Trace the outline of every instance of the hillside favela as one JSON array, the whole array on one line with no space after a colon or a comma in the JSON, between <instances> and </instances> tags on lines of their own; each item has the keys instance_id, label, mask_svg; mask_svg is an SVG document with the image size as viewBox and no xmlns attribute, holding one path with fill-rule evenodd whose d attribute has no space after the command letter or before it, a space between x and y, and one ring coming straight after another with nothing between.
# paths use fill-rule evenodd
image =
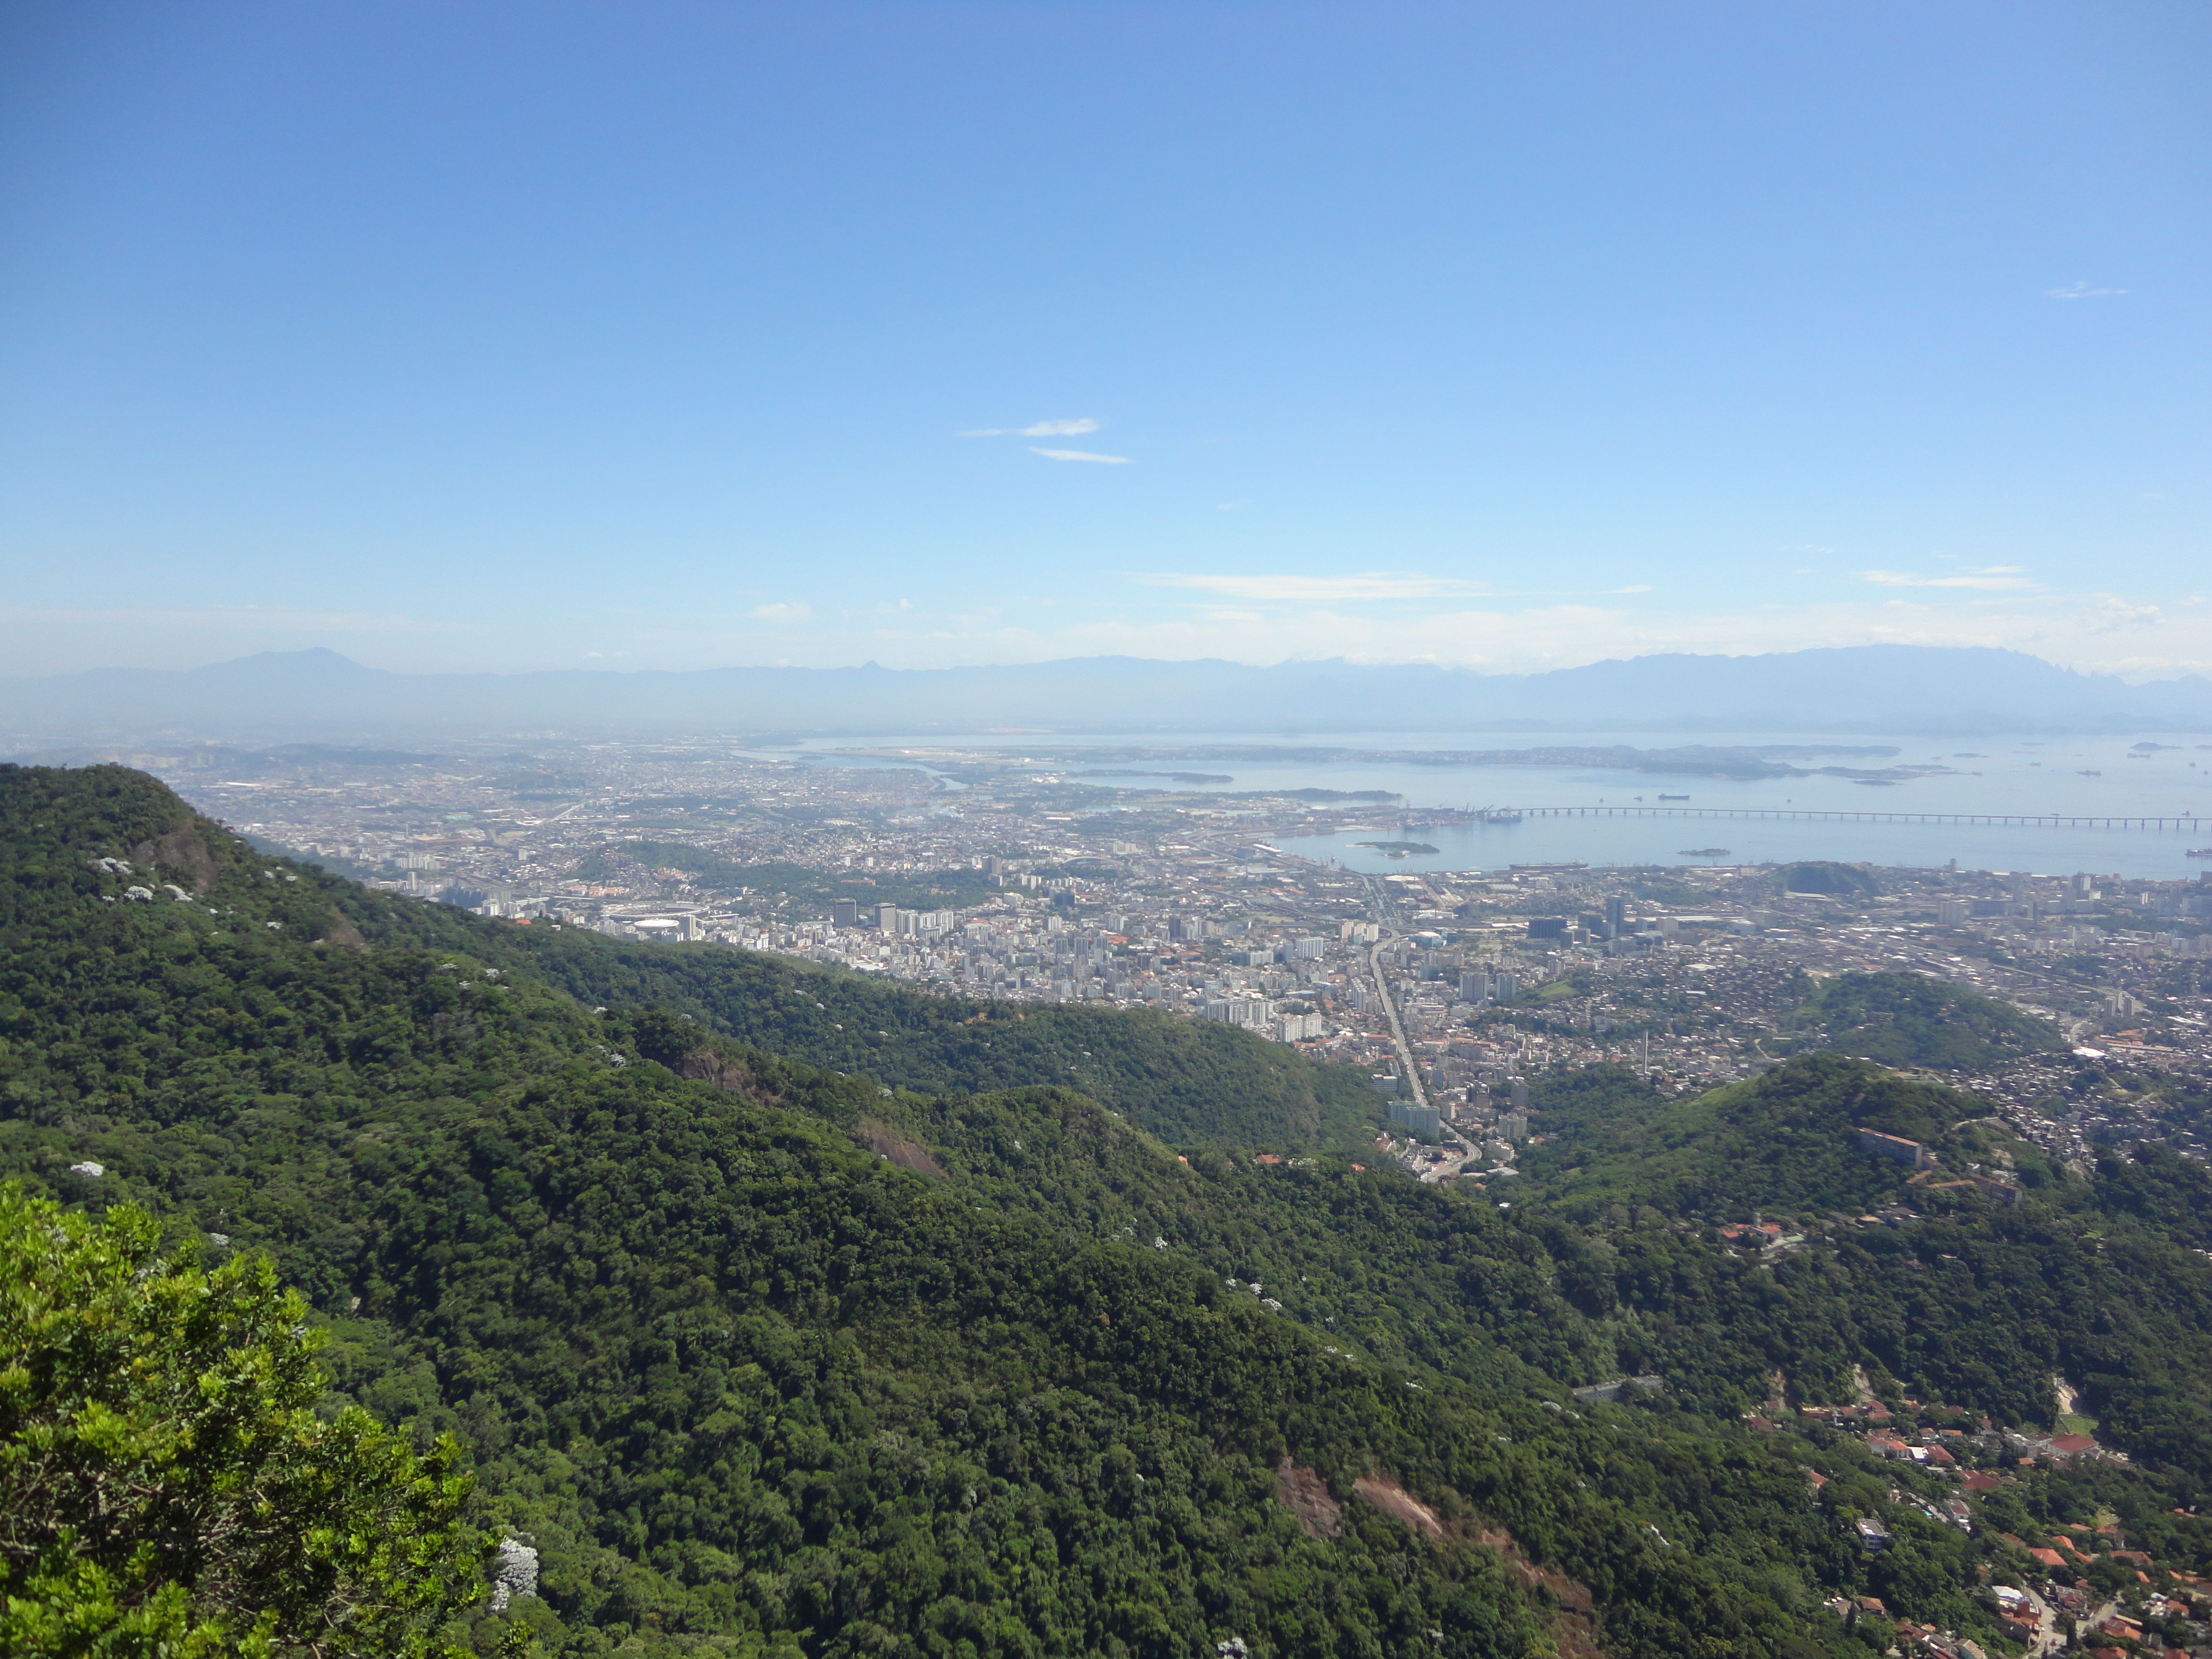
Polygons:
<instances>
[{"instance_id":1,"label":"hillside favela","mask_svg":"<svg viewBox=\"0 0 2212 1659\"><path fill-rule=\"evenodd\" d=\"M2212 629L2203 439L2212 361L2201 8L1363 3L401 4L27 3L0 12L0 1657L10 1659L2212 1659Z\"/></svg>"}]
</instances>

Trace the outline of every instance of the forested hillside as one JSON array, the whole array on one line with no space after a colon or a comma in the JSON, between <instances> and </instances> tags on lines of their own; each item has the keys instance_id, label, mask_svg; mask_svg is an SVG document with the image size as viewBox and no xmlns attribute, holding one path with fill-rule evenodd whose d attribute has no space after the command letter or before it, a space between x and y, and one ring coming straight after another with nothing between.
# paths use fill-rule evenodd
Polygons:
<instances>
[{"instance_id":1,"label":"forested hillside","mask_svg":"<svg viewBox=\"0 0 2212 1659\"><path fill-rule=\"evenodd\" d=\"M1545 1140L1528 1154L1527 1170L1561 1197L1655 1204L1674 1213L1724 1218L1763 1206L1791 1212L1861 1209L1898 1193L1911 1170L1866 1155L1856 1135L1863 1129L1923 1143L1942 1152L1954 1125L1990 1120L1989 1103L1960 1091L1827 1054L1814 1054L1761 1075L1692 1097L1665 1101L1626 1067L1589 1067L1543 1087ZM1975 1144L1951 1148L1960 1158L2002 1141L2039 1181L2051 1175L2042 1154L1985 1126Z\"/></svg>"},{"instance_id":2,"label":"forested hillside","mask_svg":"<svg viewBox=\"0 0 2212 1659\"><path fill-rule=\"evenodd\" d=\"M510 924L366 890L308 866L287 866L326 889L331 902L372 944L470 950L494 963L525 969L592 1006L643 1003L692 1015L726 1035L834 1070L864 1071L885 1082L931 1091L1056 1085L1076 1088L1177 1143L1200 1140L1274 1150L1364 1144L1376 1099L1364 1076L1348 1066L1320 1064L1238 1027L1145 1011L1052 1005L1006 1005L932 994L852 972L708 945L626 945L587 930Z\"/></svg>"},{"instance_id":3,"label":"forested hillside","mask_svg":"<svg viewBox=\"0 0 2212 1659\"><path fill-rule=\"evenodd\" d=\"M1959 1070L1987 1067L2024 1054L2056 1052L2063 1047L2056 1028L1998 1000L1921 973L1867 972L1839 975L1817 984L1785 1024L1803 1048L1832 1049L1891 1065Z\"/></svg>"},{"instance_id":4,"label":"forested hillside","mask_svg":"<svg viewBox=\"0 0 2212 1659\"><path fill-rule=\"evenodd\" d=\"M451 1428L471 1448L489 1521L529 1534L544 1553L542 1595L514 1604L550 1653L1021 1654L1522 1655L1598 1640L1613 1656L1875 1654L1880 1627L1850 1633L1819 1603L1842 1590L1997 1639L1974 1590L2000 1545L1922 1518L1912 1496L1939 1488L1832 1435L1776 1437L1736 1421L1774 1385L1818 1400L1866 1366L1878 1387L2043 1424L2056 1368L2148 1467L2095 1501L2150 1519L2197 1502L2205 1476L2212 1267L2191 1253L2212 1206L2194 1168L2117 1163L2092 1182L2048 1170L2027 1204L2000 1212L1972 1191L1924 1198L1914 1227L1831 1234L1780 1263L1730 1249L1711 1227L1739 1207L1849 1207L1889 1194L1820 1137L1879 1121L1966 1151L1971 1101L1832 1058L1797 1062L1724 1098L1662 1103L1617 1073L1541 1094L1577 1163L1538 1170L1511 1209L1316 1151L1262 1165L1251 1150L1325 1138L1330 1074L1231 1032L1102 1011L988 1012L724 952L668 951L495 924L374 895L253 852L136 773L0 769L0 1172L94 1210L130 1197L216 1254L264 1249L333 1331L333 1389L424 1437ZM836 1048L862 1008L896 1036L827 1066L738 1038L780 1022ZM1662 1394L1589 1407L1568 1390L1626 1372L1661 1375ZM2212 1568L2212 1532L2167 1516L2171 1550ZM1896 1542L1869 1557L1847 1532L1857 1514L1886 1516ZM2067 1508L2074 1475L2051 1474L2010 1500ZM1760 1122L1800 1137L1788 1156L1753 1158ZM471 1639L489 1651L506 1620L482 1613Z\"/></svg>"},{"instance_id":5,"label":"forested hillside","mask_svg":"<svg viewBox=\"0 0 2212 1659\"><path fill-rule=\"evenodd\" d=\"M1589 1283L1588 1307L1638 1304L1691 1322L1674 1363L1693 1370L1698 1350L1741 1358L1745 1335L1810 1399L1848 1398L1850 1364L1877 1365L1901 1392L1951 1401L2015 1424L2048 1419L2051 1376L2079 1377L2114 1440L2209 1485L2212 1479L2212 1180L2202 1166L2156 1149L2101 1160L2091 1180L2071 1178L2031 1146L2006 1137L1979 1097L1824 1054L1697 1097L1665 1102L1621 1067L1595 1067L1540 1087L1536 1098L1557 1134L1528 1157L1527 1224L1543 1216L1573 1221L1604 1271L1570 1270L1561 1283ZM1710 1270L1672 1234L1620 1224L1650 1212L1711 1226L1765 1217L1802 1242L1752 1269L1701 1285ZM1932 1165L1919 1170L1859 1149L1862 1127L1924 1143ZM2017 1176L2022 1201L2007 1206L1963 1176L1986 1169ZM1575 1254L1576 1234L1547 1232L1564 1266Z\"/></svg>"}]
</instances>

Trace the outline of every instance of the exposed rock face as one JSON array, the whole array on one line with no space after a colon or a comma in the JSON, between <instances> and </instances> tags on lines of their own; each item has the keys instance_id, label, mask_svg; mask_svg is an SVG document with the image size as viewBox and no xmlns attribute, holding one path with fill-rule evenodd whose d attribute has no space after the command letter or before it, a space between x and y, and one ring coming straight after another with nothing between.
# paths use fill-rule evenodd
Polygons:
<instances>
[{"instance_id":1,"label":"exposed rock face","mask_svg":"<svg viewBox=\"0 0 2212 1659\"><path fill-rule=\"evenodd\" d=\"M189 873L194 892L204 894L213 887L220 875L215 859L199 834L198 823L189 821L158 837L143 842L131 848L131 859L139 863L155 863L168 869Z\"/></svg>"},{"instance_id":2,"label":"exposed rock face","mask_svg":"<svg viewBox=\"0 0 2212 1659\"><path fill-rule=\"evenodd\" d=\"M1353 1485L1357 1494L1413 1529L1440 1540L1446 1534L1443 1524L1436 1513L1395 1483L1371 1477L1361 1477Z\"/></svg>"},{"instance_id":3,"label":"exposed rock face","mask_svg":"<svg viewBox=\"0 0 2212 1659\"><path fill-rule=\"evenodd\" d=\"M684 1054L672 1069L687 1079L703 1081L726 1092L740 1095L763 1104L775 1104L777 1097L739 1062L725 1059L709 1048L701 1048Z\"/></svg>"},{"instance_id":4,"label":"exposed rock face","mask_svg":"<svg viewBox=\"0 0 2212 1659\"><path fill-rule=\"evenodd\" d=\"M861 1145L896 1164L938 1181L946 1178L947 1173L933 1158L927 1148L911 1138L873 1121L863 1121L855 1134Z\"/></svg>"},{"instance_id":5,"label":"exposed rock face","mask_svg":"<svg viewBox=\"0 0 2212 1659\"><path fill-rule=\"evenodd\" d=\"M1292 1513L1301 1528L1310 1536L1335 1539L1341 1532L1341 1510L1317 1472L1295 1464L1286 1453L1276 1468L1277 1497Z\"/></svg>"},{"instance_id":6,"label":"exposed rock face","mask_svg":"<svg viewBox=\"0 0 2212 1659\"><path fill-rule=\"evenodd\" d=\"M1602 1659L1593 1591L1554 1568L1533 1561L1506 1528L1460 1521L1448 1528L1436 1512L1393 1480L1370 1475L1354 1482L1355 1493L1412 1529L1442 1543L1449 1539L1490 1549L1500 1556L1514 1578L1534 1595L1540 1584L1554 1606L1551 1632L1561 1659ZM1284 1469L1291 1467L1286 1458L1278 1472L1279 1494Z\"/></svg>"}]
</instances>

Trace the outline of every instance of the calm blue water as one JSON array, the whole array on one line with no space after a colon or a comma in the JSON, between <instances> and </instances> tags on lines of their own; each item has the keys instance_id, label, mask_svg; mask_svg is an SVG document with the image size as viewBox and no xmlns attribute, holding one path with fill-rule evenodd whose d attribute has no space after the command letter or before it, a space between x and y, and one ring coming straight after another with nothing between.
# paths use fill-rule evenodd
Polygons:
<instances>
[{"instance_id":1,"label":"calm blue water","mask_svg":"<svg viewBox=\"0 0 2212 1659\"><path fill-rule=\"evenodd\" d=\"M1938 763L1960 773L1877 787L1820 776L1747 781L1547 766L1182 760L1127 763L1150 769L1194 769L1233 775L1227 785L1179 786L1164 779L1126 780L1126 786L1198 793L1300 787L1394 791L1409 808L1656 804L1658 794L1690 795L1690 806L1942 813L2150 816L2199 815L2202 829L2165 832L1713 819L1526 819L1520 825L1422 829L1409 836L1439 847L1437 854L1398 860L1351 844L1400 834L1390 807L1378 808L1369 829L1325 837L1278 839L1284 849L1364 870L1486 869L1518 862L1752 862L1819 858L1889 864L2067 873L2078 870L2172 879L2212 867L2183 856L2188 848L2212 845L2212 745L2200 735L1931 740L1783 734L1702 734L1692 738L1597 732L1530 734L1373 733L1255 738L1247 734L1189 734L1182 742L1432 751L1458 748L1498 750L1616 744L1656 749L1691 741L1717 746L1858 743L1896 749L1893 757L1840 755L1792 757L1791 764L1868 768ZM1155 734L1021 735L981 733L878 739L865 746L989 750L1020 757L1029 744L1167 746ZM831 738L802 745L818 757L855 743ZM1085 768L1043 763L1036 770L1063 776ZM1727 848L1725 854L1692 857L1684 849Z\"/></svg>"}]
</instances>

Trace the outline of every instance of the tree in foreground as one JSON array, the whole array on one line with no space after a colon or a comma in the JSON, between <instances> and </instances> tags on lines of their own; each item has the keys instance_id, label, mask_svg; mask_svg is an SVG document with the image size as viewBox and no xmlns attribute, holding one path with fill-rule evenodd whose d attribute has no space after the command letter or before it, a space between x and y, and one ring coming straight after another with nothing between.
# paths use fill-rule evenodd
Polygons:
<instances>
[{"instance_id":1,"label":"tree in foreground","mask_svg":"<svg viewBox=\"0 0 2212 1659\"><path fill-rule=\"evenodd\" d=\"M13 1656L174 1656L281 1654L416 1656L439 1653L438 1629L481 1593L491 1537L464 1519L471 1486L449 1437L421 1456L366 1413L353 1407L326 1419L314 1410L326 1387L301 1297L280 1285L266 1257L238 1257L209 1273L191 1247L164 1255L153 1218L127 1205L94 1220L10 1185L0 1188L0 1651Z\"/></svg>"}]
</instances>

